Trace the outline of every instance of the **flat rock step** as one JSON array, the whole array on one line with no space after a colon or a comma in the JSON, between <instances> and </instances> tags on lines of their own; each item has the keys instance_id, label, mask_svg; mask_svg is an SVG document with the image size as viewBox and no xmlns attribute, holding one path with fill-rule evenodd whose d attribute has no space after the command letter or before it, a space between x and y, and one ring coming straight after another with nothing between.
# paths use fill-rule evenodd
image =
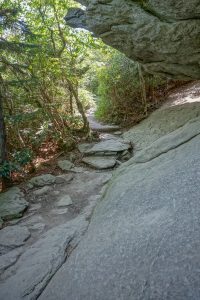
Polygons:
<instances>
[{"instance_id":1,"label":"flat rock step","mask_svg":"<svg viewBox=\"0 0 200 300\"><path fill-rule=\"evenodd\" d=\"M114 157L99 157L90 156L83 158L83 160L82 161L90 166L91 166L97 169L104 169L113 168L115 166L116 162L116 158Z\"/></svg>"},{"instance_id":2,"label":"flat rock step","mask_svg":"<svg viewBox=\"0 0 200 300\"><path fill-rule=\"evenodd\" d=\"M98 155L102 156L102 154L107 155L111 152L112 154L115 153L121 152L127 150L131 148L131 146L129 142L115 139L111 139L103 141L95 144L80 144L78 147L79 150L82 154L87 155Z\"/></svg>"}]
</instances>

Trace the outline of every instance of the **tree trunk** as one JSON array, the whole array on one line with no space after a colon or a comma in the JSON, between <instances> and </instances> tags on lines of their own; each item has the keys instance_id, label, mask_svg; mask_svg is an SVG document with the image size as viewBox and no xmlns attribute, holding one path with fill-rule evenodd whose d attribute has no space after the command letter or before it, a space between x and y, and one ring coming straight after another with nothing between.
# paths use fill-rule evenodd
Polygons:
<instances>
[{"instance_id":1,"label":"tree trunk","mask_svg":"<svg viewBox=\"0 0 200 300\"><path fill-rule=\"evenodd\" d=\"M90 129L88 120L86 115L82 104L79 99L78 94L77 88L76 90L71 83L71 82L68 81L69 86L74 98L75 98L76 103L78 110L82 117L84 125L83 124L83 129L89 136L90 132Z\"/></svg>"}]
</instances>

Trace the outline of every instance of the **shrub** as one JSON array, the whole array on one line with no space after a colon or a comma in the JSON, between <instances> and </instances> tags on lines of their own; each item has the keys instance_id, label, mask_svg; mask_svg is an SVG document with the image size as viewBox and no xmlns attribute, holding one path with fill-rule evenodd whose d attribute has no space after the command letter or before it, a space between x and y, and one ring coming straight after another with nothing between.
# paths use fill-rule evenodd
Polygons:
<instances>
[{"instance_id":1,"label":"shrub","mask_svg":"<svg viewBox=\"0 0 200 300\"><path fill-rule=\"evenodd\" d=\"M99 69L98 74L98 99L96 115L97 118L104 121L110 121L114 123L136 123L145 117L146 111L149 112L153 107L158 105L158 97L156 97L156 91L167 84L167 80L160 77L151 75L143 72L140 75L139 69L140 67L138 63L132 61L117 51L113 56L108 62L108 63ZM144 89L147 101L146 102L143 95Z\"/></svg>"}]
</instances>

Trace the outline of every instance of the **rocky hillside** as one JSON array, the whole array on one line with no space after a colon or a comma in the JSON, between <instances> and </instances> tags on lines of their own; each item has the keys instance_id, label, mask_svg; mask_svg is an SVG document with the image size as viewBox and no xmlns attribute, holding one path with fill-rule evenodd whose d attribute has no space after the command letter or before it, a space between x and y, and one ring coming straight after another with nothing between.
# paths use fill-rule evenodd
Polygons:
<instances>
[{"instance_id":1,"label":"rocky hillside","mask_svg":"<svg viewBox=\"0 0 200 300\"><path fill-rule=\"evenodd\" d=\"M199 48L200 24L200 4L199 0L167 0L137 0L131 1L127 0L123 1L119 0L96 0L92 1L84 0L76 0L86 6L86 10L76 9L71 10L66 17L67 23L73 27L83 27L93 32L107 44L126 54L130 58L142 63L147 71L166 75L178 79L200 79L200 67L199 63L200 59Z\"/></svg>"},{"instance_id":2,"label":"rocky hillside","mask_svg":"<svg viewBox=\"0 0 200 300\"><path fill-rule=\"evenodd\" d=\"M101 201L97 206L86 234L78 246L50 282L45 290L39 298L40 300L53 299L63 299L78 300L85 299L114 300L118 299L131 300L147 299L194 300L200 299L199 281L200 257L200 225L199 221L200 209L200 191L199 187L200 161L199 153L200 143L200 83L195 83L177 91L165 106L153 114L146 120L126 134L134 140L136 153L133 158L121 166L115 173Z\"/></svg>"}]
</instances>

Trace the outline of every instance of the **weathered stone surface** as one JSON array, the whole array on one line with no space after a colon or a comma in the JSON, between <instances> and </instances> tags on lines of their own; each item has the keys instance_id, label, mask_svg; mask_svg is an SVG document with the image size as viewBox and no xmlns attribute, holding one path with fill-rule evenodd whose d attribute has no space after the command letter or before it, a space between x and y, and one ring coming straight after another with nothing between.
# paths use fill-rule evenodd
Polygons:
<instances>
[{"instance_id":1,"label":"weathered stone surface","mask_svg":"<svg viewBox=\"0 0 200 300\"><path fill-rule=\"evenodd\" d=\"M16 226L10 226L3 228L0 232L0 246L8 247L11 248L18 247L24 244L25 241L30 237L30 233L28 229L24 226L14 225Z\"/></svg>"},{"instance_id":2,"label":"weathered stone surface","mask_svg":"<svg viewBox=\"0 0 200 300\"><path fill-rule=\"evenodd\" d=\"M45 186L42 188L34 191L33 194L36 196L41 196L48 193L51 189L51 187L49 186Z\"/></svg>"},{"instance_id":3,"label":"weathered stone surface","mask_svg":"<svg viewBox=\"0 0 200 300\"><path fill-rule=\"evenodd\" d=\"M56 204L57 207L63 207L71 205L72 203L71 197L68 195L66 195L62 197Z\"/></svg>"},{"instance_id":4,"label":"weathered stone surface","mask_svg":"<svg viewBox=\"0 0 200 300\"><path fill-rule=\"evenodd\" d=\"M56 176L56 180L55 183L58 184L69 183L73 180L74 176L73 174L61 174L63 175Z\"/></svg>"},{"instance_id":5,"label":"weathered stone surface","mask_svg":"<svg viewBox=\"0 0 200 300\"><path fill-rule=\"evenodd\" d=\"M83 27L93 32L106 43L124 53L130 58L143 64L146 70L151 73L157 73L179 79L200 79L200 54L199 50L200 22L200 5L199 0L176 0L178 1L171 0L167 1L163 0L134 1L108 0L95 0L93 1L88 1L86 5L86 10L74 9L66 16L66 22L73 27Z\"/></svg>"},{"instance_id":6,"label":"weathered stone surface","mask_svg":"<svg viewBox=\"0 0 200 300\"><path fill-rule=\"evenodd\" d=\"M92 144L88 143L82 143L84 144L80 144L79 143L78 148L81 153L84 153L92 147Z\"/></svg>"},{"instance_id":7,"label":"weathered stone surface","mask_svg":"<svg viewBox=\"0 0 200 300\"><path fill-rule=\"evenodd\" d=\"M28 182L31 183L33 186L40 187L47 185L50 185L54 183L56 178L56 177L50 174L43 174L45 175L36 176L38 177L34 177Z\"/></svg>"},{"instance_id":8,"label":"weathered stone surface","mask_svg":"<svg viewBox=\"0 0 200 300\"><path fill-rule=\"evenodd\" d=\"M28 206L29 205L27 201L24 199L24 195L20 190L19 188L15 187L11 188L6 192L0 194L0 218L3 220L10 220L16 218L22 217L23 213Z\"/></svg>"},{"instance_id":9,"label":"weathered stone surface","mask_svg":"<svg viewBox=\"0 0 200 300\"><path fill-rule=\"evenodd\" d=\"M65 260L67 253L66 249L69 247L74 248L79 240L80 236L85 230L87 228L88 222L86 222L84 217L79 217L65 224L56 227L43 234L40 239L27 249L20 257L14 266L10 277L3 282L0 283L1 299L14 300L22 300L37 299L37 298L45 287L53 275L59 268Z\"/></svg>"},{"instance_id":10,"label":"weathered stone surface","mask_svg":"<svg viewBox=\"0 0 200 300\"><path fill-rule=\"evenodd\" d=\"M74 165L71 161L67 160L62 160L58 161L58 166L64 171L69 171Z\"/></svg>"},{"instance_id":11,"label":"weathered stone surface","mask_svg":"<svg viewBox=\"0 0 200 300\"><path fill-rule=\"evenodd\" d=\"M111 140L106 140L98 143L91 147L91 148L83 150L82 153L86 154L86 155L102 153L102 152L107 153L112 152L120 152L128 149L131 148L130 144L126 142L122 142L121 140L113 139L109 139Z\"/></svg>"},{"instance_id":12,"label":"weathered stone surface","mask_svg":"<svg viewBox=\"0 0 200 300\"><path fill-rule=\"evenodd\" d=\"M106 169L114 167L116 163L116 159L112 157L99 157L89 156L91 157L86 157L82 159L82 161L91 166L97 169Z\"/></svg>"},{"instance_id":13,"label":"weathered stone surface","mask_svg":"<svg viewBox=\"0 0 200 300\"><path fill-rule=\"evenodd\" d=\"M68 294L68 300L95 299L102 300L106 299L147 300L151 299L160 300L184 300L193 299L198 300L200 296L199 284L200 278L200 225L199 221L200 209L200 192L199 185L200 163L199 150L200 146L199 117L189 110L185 104L185 117L189 114L192 120L181 120L180 128L174 127L159 129L156 138L152 134L152 139L148 139L149 131L145 132L143 126L143 139L140 152L117 170L107 189L103 191L103 197L95 209L88 231L84 238L66 262L53 278L39 300L51 300L55 299L64 300ZM149 124L154 121L154 114L149 119ZM170 111L166 107L165 113L170 115ZM150 143L145 143L146 137ZM191 108L193 112L193 104Z\"/></svg>"},{"instance_id":14,"label":"weathered stone surface","mask_svg":"<svg viewBox=\"0 0 200 300\"><path fill-rule=\"evenodd\" d=\"M23 251L22 248L18 248L13 250L5 254L0 256L0 274L2 274L7 268L11 266L15 263L22 252Z\"/></svg>"},{"instance_id":15,"label":"weathered stone surface","mask_svg":"<svg viewBox=\"0 0 200 300\"><path fill-rule=\"evenodd\" d=\"M134 152L136 153L141 150L146 148L154 142L163 136L167 135L172 132L182 127L191 120L196 118L200 116L200 103L198 102L200 91L200 86L198 82L195 84L188 84L180 89L181 88L176 89L173 94L168 97L169 104L166 103L166 106L152 113L151 116L132 128L124 134L124 138L129 139L134 145Z\"/></svg>"},{"instance_id":16,"label":"weathered stone surface","mask_svg":"<svg viewBox=\"0 0 200 300\"><path fill-rule=\"evenodd\" d=\"M62 215L68 213L68 208L65 208L61 207L63 208L53 209L52 212L54 215Z\"/></svg>"}]
</instances>

